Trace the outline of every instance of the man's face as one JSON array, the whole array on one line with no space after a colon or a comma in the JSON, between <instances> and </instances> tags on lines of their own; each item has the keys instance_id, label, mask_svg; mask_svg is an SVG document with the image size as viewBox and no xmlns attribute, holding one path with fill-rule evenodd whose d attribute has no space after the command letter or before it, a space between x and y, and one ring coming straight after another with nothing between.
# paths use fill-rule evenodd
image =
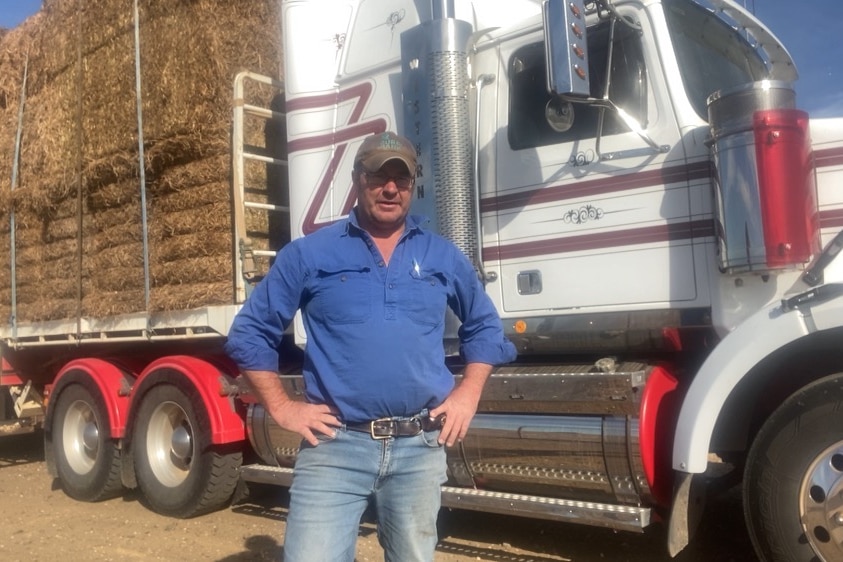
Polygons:
<instances>
[{"instance_id":1,"label":"man's face","mask_svg":"<svg viewBox=\"0 0 843 562\"><path fill-rule=\"evenodd\" d=\"M399 160L389 160L377 171L362 171L356 177L356 181L358 200L358 219L362 227L373 235L384 235L393 233L399 229L403 229L405 219L409 211L413 190L413 179L410 175L405 164Z\"/></svg>"}]
</instances>

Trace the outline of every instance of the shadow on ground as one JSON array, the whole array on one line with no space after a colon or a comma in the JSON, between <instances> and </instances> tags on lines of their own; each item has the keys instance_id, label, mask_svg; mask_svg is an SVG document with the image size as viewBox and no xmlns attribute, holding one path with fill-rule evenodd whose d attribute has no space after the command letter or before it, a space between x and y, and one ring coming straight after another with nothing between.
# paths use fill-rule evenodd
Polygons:
<instances>
[{"instance_id":1,"label":"shadow on ground","mask_svg":"<svg viewBox=\"0 0 843 562\"><path fill-rule=\"evenodd\" d=\"M470 560L507 562L756 562L743 520L739 488L735 488L710 502L702 523L691 544L674 559L667 554L667 533L664 525L657 523L650 526L642 533L621 532L588 526L469 511L444 509L440 515L438 557L445 557L449 560ZM235 513L256 517L270 518L282 522L286 519L288 496L286 490L268 486L251 494L232 509ZM365 518L359 536L366 537L377 533L370 518ZM276 545L267 545L259 554L273 553L277 556L282 548ZM260 560L264 558L242 558Z\"/></svg>"},{"instance_id":2,"label":"shadow on ground","mask_svg":"<svg viewBox=\"0 0 843 562\"><path fill-rule=\"evenodd\" d=\"M33 432L11 435L0 435L0 470L5 466L19 465L29 463L42 462L44 459L44 442L43 431L37 430Z\"/></svg>"}]
</instances>

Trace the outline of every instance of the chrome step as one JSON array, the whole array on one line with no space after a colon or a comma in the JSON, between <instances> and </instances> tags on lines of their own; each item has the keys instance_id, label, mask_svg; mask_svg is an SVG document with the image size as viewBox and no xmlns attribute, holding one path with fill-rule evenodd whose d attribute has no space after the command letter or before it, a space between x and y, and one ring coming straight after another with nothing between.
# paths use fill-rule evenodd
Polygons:
<instances>
[{"instance_id":1,"label":"chrome step","mask_svg":"<svg viewBox=\"0 0 843 562\"><path fill-rule=\"evenodd\" d=\"M248 482L278 485L288 487L292 484L293 469L256 464L243 466L240 468L241 478Z\"/></svg>"},{"instance_id":2,"label":"chrome step","mask_svg":"<svg viewBox=\"0 0 843 562\"><path fill-rule=\"evenodd\" d=\"M446 507L584 524L621 530L642 532L651 522L651 512L650 508L559 499L555 498L507 493L447 486L442 486L442 506ZM264 465L248 465L241 468L241 476L246 481L287 486L291 486L293 470L288 468L273 467Z\"/></svg>"},{"instance_id":3,"label":"chrome step","mask_svg":"<svg viewBox=\"0 0 843 562\"><path fill-rule=\"evenodd\" d=\"M455 487L442 486L442 504L447 507L576 523L622 530L642 532L650 523L650 508L568 500L538 496L525 495Z\"/></svg>"}]
</instances>

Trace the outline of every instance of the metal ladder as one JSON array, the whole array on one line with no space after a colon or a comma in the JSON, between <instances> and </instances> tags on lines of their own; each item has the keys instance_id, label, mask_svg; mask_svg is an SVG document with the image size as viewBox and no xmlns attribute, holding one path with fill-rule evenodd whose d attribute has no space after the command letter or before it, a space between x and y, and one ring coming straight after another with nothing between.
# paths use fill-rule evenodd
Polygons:
<instances>
[{"instance_id":1,"label":"metal ladder","mask_svg":"<svg viewBox=\"0 0 843 562\"><path fill-rule=\"evenodd\" d=\"M284 120L287 114L247 102L247 83L252 82L267 86L277 93L282 93L284 87L282 83L270 77L246 71L235 76L234 85L232 147L232 184L235 255L235 278L236 302L241 303L247 298L252 288L262 277L264 272L259 271L255 258L274 258L277 252L271 249L255 249L249 236L246 221L247 209L252 209L281 214L289 223L289 205L278 205L248 199L249 194L257 190L252 186L246 186L246 168L248 160L266 164L287 167L287 161L270 154L267 148L246 144L246 126L249 119L259 119L265 123L272 120Z\"/></svg>"}]
</instances>

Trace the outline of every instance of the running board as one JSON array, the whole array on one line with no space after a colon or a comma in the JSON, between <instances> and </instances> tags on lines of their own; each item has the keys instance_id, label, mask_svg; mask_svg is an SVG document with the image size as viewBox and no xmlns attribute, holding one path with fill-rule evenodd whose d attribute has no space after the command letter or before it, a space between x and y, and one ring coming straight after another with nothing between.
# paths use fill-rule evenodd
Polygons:
<instances>
[{"instance_id":1,"label":"running board","mask_svg":"<svg viewBox=\"0 0 843 562\"><path fill-rule=\"evenodd\" d=\"M651 510L649 508L567 500L537 496L515 494L446 486L442 486L442 505L445 507L576 523L628 531L642 532L650 523ZM284 486L289 487L292 482L293 469L262 465L249 465L241 467L241 476L246 481Z\"/></svg>"}]
</instances>

